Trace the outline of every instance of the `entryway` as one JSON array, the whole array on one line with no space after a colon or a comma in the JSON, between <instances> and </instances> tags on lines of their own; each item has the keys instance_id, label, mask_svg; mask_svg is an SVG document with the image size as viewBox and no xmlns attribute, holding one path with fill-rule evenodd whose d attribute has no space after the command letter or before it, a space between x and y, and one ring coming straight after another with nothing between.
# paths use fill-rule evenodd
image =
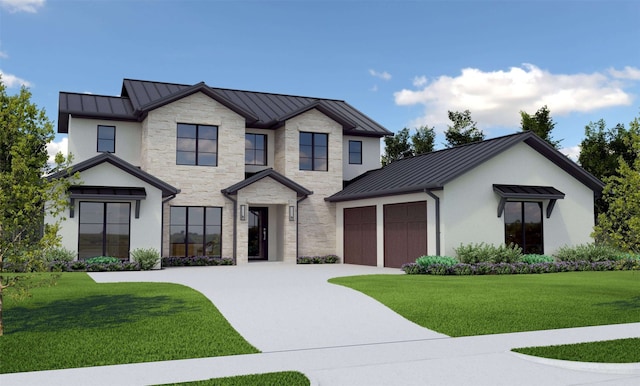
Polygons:
<instances>
[{"instance_id":1,"label":"entryway","mask_svg":"<svg viewBox=\"0 0 640 386\"><path fill-rule=\"evenodd\" d=\"M251 261L264 260L268 260L268 209L267 207L249 207L248 224L248 259Z\"/></svg>"}]
</instances>

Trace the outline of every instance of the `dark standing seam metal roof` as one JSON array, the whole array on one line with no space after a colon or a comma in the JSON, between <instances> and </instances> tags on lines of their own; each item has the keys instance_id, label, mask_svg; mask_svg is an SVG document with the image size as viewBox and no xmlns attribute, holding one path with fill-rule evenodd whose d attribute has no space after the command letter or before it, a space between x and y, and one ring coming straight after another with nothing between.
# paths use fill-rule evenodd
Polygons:
<instances>
[{"instance_id":1,"label":"dark standing seam metal roof","mask_svg":"<svg viewBox=\"0 0 640 386\"><path fill-rule=\"evenodd\" d=\"M449 182L515 145L523 142L535 149L554 163L598 194L602 191L604 183L583 169L533 133L528 131L514 134L433 152L396 161L380 169L375 170L356 178L344 189L325 200L332 202L345 201L441 189Z\"/></svg>"},{"instance_id":2,"label":"dark standing seam metal roof","mask_svg":"<svg viewBox=\"0 0 640 386\"><path fill-rule=\"evenodd\" d=\"M240 190L266 177L270 177L281 184L296 192L298 197L302 197L312 195L314 191L311 191L298 184L292 180L277 172L271 168L268 168L257 173L252 176L229 187L220 191L225 194L235 195Z\"/></svg>"},{"instance_id":3,"label":"dark standing seam metal roof","mask_svg":"<svg viewBox=\"0 0 640 386\"><path fill-rule=\"evenodd\" d=\"M152 175L110 153L103 153L74 165L68 170L63 170L47 176L48 179L63 178L69 177L77 172L81 172L87 170L105 162L109 163L118 168L148 183L162 191L162 196L166 197L178 194L180 190L172 186Z\"/></svg>"},{"instance_id":4,"label":"dark standing seam metal roof","mask_svg":"<svg viewBox=\"0 0 640 386\"><path fill-rule=\"evenodd\" d=\"M143 121L149 111L197 92L202 92L244 117L248 128L275 129L283 125L286 120L311 109L316 108L341 124L346 134L379 137L393 135L390 131L344 101L338 100L247 91L208 87L204 82L193 85L188 85L124 79L120 97L60 92L59 103L58 133L67 133L69 116L100 118L111 120Z\"/></svg>"},{"instance_id":5,"label":"dark standing seam metal roof","mask_svg":"<svg viewBox=\"0 0 640 386\"><path fill-rule=\"evenodd\" d=\"M554 187L546 186L513 185L493 184L493 189L499 196L504 198L521 199L563 199L566 195Z\"/></svg>"}]
</instances>

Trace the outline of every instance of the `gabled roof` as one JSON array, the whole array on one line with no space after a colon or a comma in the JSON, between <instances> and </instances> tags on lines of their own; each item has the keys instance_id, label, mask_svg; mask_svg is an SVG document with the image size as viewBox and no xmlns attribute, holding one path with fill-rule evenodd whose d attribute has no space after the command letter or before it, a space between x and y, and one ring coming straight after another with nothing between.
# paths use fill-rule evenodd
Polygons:
<instances>
[{"instance_id":1,"label":"gabled roof","mask_svg":"<svg viewBox=\"0 0 640 386\"><path fill-rule=\"evenodd\" d=\"M68 133L69 115L80 117L99 118L115 120L142 121L151 110L198 92L202 92L245 118L246 126L252 128L274 129L283 125L286 120L315 108L342 125L345 134L380 137L393 134L376 122L344 101L338 100L227 89L209 87L203 82L190 85L124 79L120 97L60 92L59 103L58 133Z\"/></svg>"},{"instance_id":2,"label":"gabled roof","mask_svg":"<svg viewBox=\"0 0 640 386\"><path fill-rule=\"evenodd\" d=\"M474 143L437 151L396 161L380 169L375 170L354 180L341 191L327 198L330 202L346 201L359 199L442 189L444 185L486 161L520 143L525 143L540 153L566 172L597 193L601 193L604 183L586 171L532 132L527 131Z\"/></svg>"},{"instance_id":3,"label":"gabled roof","mask_svg":"<svg viewBox=\"0 0 640 386\"><path fill-rule=\"evenodd\" d=\"M223 194L236 195L238 191L264 178L269 177L292 190L296 192L298 197L302 197L311 195L314 193L281 174L270 168L268 168L257 173L252 176L221 191Z\"/></svg>"},{"instance_id":4,"label":"gabled roof","mask_svg":"<svg viewBox=\"0 0 640 386\"><path fill-rule=\"evenodd\" d=\"M74 165L68 170L64 170L47 176L48 179L63 178L68 177L73 174L87 170L106 162L161 190L163 197L166 197L177 194L181 191L152 175L110 153L103 153Z\"/></svg>"}]
</instances>

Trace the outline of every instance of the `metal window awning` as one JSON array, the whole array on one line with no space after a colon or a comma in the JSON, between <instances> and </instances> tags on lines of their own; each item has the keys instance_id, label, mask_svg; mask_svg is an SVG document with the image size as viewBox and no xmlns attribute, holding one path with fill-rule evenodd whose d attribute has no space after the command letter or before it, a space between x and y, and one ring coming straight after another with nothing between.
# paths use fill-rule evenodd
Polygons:
<instances>
[{"instance_id":1,"label":"metal window awning","mask_svg":"<svg viewBox=\"0 0 640 386\"><path fill-rule=\"evenodd\" d=\"M69 188L70 198L70 217L74 218L74 204L76 199L86 199L110 201L135 201L135 218L139 218L140 208L140 200L146 199L146 190L142 187L118 187L96 186L73 186Z\"/></svg>"},{"instance_id":2,"label":"metal window awning","mask_svg":"<svg viewBox=\"0 0 640 386\"><path fill-rule=\"evenodd\" d=\"M564 199L565 194L554 187L546 186L511 185L510 185L493 184L493 191L500 196L500 201L497 212L498 217L501 217L504 210L505 205L507 201L514 201L535 200L539 201L544 200L549 200L546 212L546 217L549 218L558 199Z\"/></svg>"}]
</instances>

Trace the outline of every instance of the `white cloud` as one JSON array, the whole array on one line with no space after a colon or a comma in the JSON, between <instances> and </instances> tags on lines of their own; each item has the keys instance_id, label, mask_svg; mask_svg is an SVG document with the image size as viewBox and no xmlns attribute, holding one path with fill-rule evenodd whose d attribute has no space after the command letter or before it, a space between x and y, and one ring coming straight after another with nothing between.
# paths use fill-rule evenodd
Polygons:
<instances>
[{"instance_id":1,"label":"white cloud","mask_svg":"<svg viewBox=\"0 0 640 386\"><path fill-rule=\"evenodd\" d=\"M524 64L520 67L513 67L506 71L500 70L487 72L473 68L464 68L457 77L441 76L413 90L405 89L394 93L396 105L412 105L421 104L425 106L424 115L414 120L411 124L418 126L426 124L445 127L448 122L447 110L458 111L470 110L473 118L482 127L518 127L520 123L520 111L534 112L546 104L553 115L565 115L575 112L588 112L612 106L628 105L632 104L632 96L625 91L618 80L604 73L579 74L554 74L530 64ZM625 68L625 73L634 74Z\"/></svg>"},{"instance_id":2,"label":"white cloud","mask_svg":"<svg viewBox=\"0 0 640 386\"><path fill-rule=\"evenodd\" d=\"M610 67L609 72L614 78L623 79L636 80L640 80L640 69L633 67L629 66L625 66L623 70L616 70Z\"/></svg>"},{"instance_id":3,"label":"white cloud","mask_svg":"<svg viewBox=\"0 0 640 386\"><path fill-rule=\"evenodd\" d=\"M0 58L6 59L7 57L8 59L8 54L4 53L6 52L0 51Z\"/></svg>"},{"instance_id":4,"label":"white cloud","mask_svg":"<svg viewBox=\"0 0 640 386\"><path fill-rule=\"evenodd\" d=\"M7 88L19 87L20 86L31 87L32 83L16 76L12 74L10 74L3 72L0 68L0 73L2 81L2 83L4 83Z\"/></svg>"},{"instance_id":5,"label":"white cloud","mask_svg":"<svg viewBox=\"0 0 640 386\"><path fill-rule=\"evenodd\" d=\"M580 154L581 148L580 146L571 146L573 147L569 147L560 149L560 152L568 157L575 162L577 162Z\"/></svg>"},{"instance_id":6,"label":"white cloud","mask_svg":"<svg viewBox=\"0 0 640 386\"><path fill-rule=\"evenodd\" d=\"M377 77L386 81L390 80L393 77L389 73L385 71L381 72L378 72L372 69L370 69L369 72L370 75L376 77Z\"/></svg>"},{"instance_id":7,"label":"white cloud","mask_svg":"<svg viewBox=\"0 0 640 386\"><path fill-rule=\"evenodd\" d=\"M37 13L38 9L44 6L46 0L0 0L0 6L6 9L12 13L20 12Z\"/></svg>"},{"instance_id":8,"label":"white cloud","mask_svg":"<svg viewBox=\"0 0 640 386\"><path fill-rule=\"evenodd\" d=\"M47 144L47 152L49 157L48 160L49 163L54 163L55 155L60 152L67 157L68 151L68 138L64 137L58 142L53 141Z\"/></svg>"},{"instance_id":9,"label":"white cloud","mask_svg":"<svg viewBox=\"0 0 640 386\"><path fill-rule=\"evenodd\" d=\"M414 77L413 82L412 82L414 87L421 87L426 85L428 81L427 80L426 76L422 75L424 76L418 76Z\"/></svg>"}]
</instances>

